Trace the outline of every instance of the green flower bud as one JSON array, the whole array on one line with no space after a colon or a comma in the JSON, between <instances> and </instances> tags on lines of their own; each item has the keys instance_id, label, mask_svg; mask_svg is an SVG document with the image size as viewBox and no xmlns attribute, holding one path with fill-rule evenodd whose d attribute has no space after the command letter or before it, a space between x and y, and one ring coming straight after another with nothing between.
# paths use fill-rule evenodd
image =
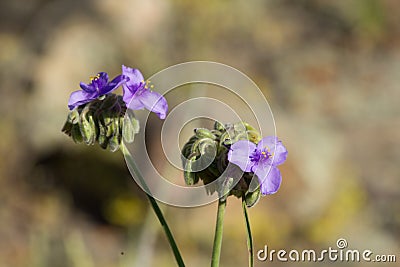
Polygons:
<instances>
[{"instance_id":1,"label":"green flower bud","mask_svg":"<svg viewBox=\"0 0 400 267\"><path fill-rule=\"evenodd\" d=\"M258 189L252 192L247 192L245 195L245 200L246 206L250 208L251 207L255 205L259 200L261 196L261 192L260 188L256 188Z\"/></svg>"},{"instance_id":2,"label":"green flower bud","mask_svg":"<svg viewBox=\"0 0 400 267\"><path fill-rule=\"evenodd\" d=\"M78 124L73 124L72 127L70 135L74 142L78 144L83 142L83 138L81 134L80 128Z\"/></svg>"},{"instance_id":3,"label":"green flower bud","mask_svg":"<svg viewBox=\"0 0 400 267\"><path fill-rule=\"evenodd\" d=\"M203 128L196 128L194 131L197 137L200 138L210 138L214 140L216 139L216 137L210 130Z\"/></svg>"},{"instance_id":4,"label":"green flower bud","mask_svg":"<svg viewBox=\"0 0 400 267\"><path fill-rule=\"evenodd\" d=\"M91 103L88 103L84 108L81 113L79 117L79 126L81 134L82 137L84 142L88 145L92 145L95 143L96 137L96 130L97 128L94 122L93 117L92 110L90 109Z\"/></svg>"},{"instance_id":5,"label":"green flower bud","mask_svg":"<svg viewBox=\"0 0 400 267\"><path fill-rule=\"evenodd\" d=\"M192 166L193 164L196 160L196 155L194 155L189 159L187 160L185 165L184 168L184 175L185 183L188 185L193 185L197 183L199 179L199 178L196 173L195 171L194 173Z\"/></svg>"},{"instance_id":6,"label":"green flower bud","mask_svg":"<svg viewBox=\"0 0 400 267\"><path fill-rule=\"evenodd\" d=\"M126 115L123 119L122 128L122 135L125 142L130 143L134 141L134 136L139 132L140 128L139 121L134 118L133 115L133 111L131 116L130 112L127 117Z\"/></svg>"}]
</instances>

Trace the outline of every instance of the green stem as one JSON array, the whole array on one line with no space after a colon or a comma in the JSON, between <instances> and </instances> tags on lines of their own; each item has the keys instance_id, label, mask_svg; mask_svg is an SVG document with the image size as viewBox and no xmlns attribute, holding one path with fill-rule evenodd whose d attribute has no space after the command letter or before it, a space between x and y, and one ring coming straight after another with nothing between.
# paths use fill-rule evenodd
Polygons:
<instances>
[{"instance_id":1,"label":"green stem","mask_svg":"<svg viewBox=\"0 0 400 267\"><path fill-rule=\"evenodd\" d=\"M212 267L218 267L219 265L221 250L222 244L223 228L223 224L224 216L226 205L226 201L220 201L219 199L218 204L218 208L217 215L215 232L212 257L211 266Z\"/></svg>"},{"instance_id":2,"label":"green stem","mask_svg":"<svg viewBox=\"0 0 400 267\"><path fill-rule=\"evenodd\" d=\"M158 219L163 228L174 255L179 267L184 267L185 265L182 258L179 250L173 236L165 219L160 208L157 203L155 199L150 195L150 191L141 172L136 164L136 163L132 156L127 149L124 144L121 144L121 148L122 152L132 168L135 176L139 179L142 186Z\"/></svg>"},{"instance_id":3,"label":"green stem","mask_svg":"<svg viewBox=\"0 0 400 267\"><path fill-rule=\"evenodd\" d=\"M243 213L244 215L246 227L247 239L247 244L249 256L249 267L253 267L254 265L254 256L253 243L251 231L250 223L247 211L247 207L246 204L245 199L243 196L242 203Z\"/></svg>"}]
</instances>

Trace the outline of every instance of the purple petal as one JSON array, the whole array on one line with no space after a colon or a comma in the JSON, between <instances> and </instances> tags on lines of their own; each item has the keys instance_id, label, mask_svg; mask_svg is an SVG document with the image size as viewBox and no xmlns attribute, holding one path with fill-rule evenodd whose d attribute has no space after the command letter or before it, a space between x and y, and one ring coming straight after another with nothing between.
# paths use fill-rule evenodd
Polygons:
<instances>
[{"instance_id":1,"label":"purple petal","mask_svg":"<svg viewBox=\"0 0 400 267\"><path fill-rule=\"evenodd\" d=\"M284 145L283 145L281 141L280 141L276 144L275 151L271 151L271 153L273 153L272 159L271 157L272 163L270 163L274 166L280 165L281 164L285 162L288 154L288 152Z\"/></svg>"},{"instance_id":2,"label":"purple petal","mask_svg":"<svg viewBox=\"0 0 400 267\"><path fill-rule=\"evenodd\" d=\"M80 86L82 89L83 90L88 93L93 93L97 90L96 89L92 84L87 84L82 82L81 81Z\"/></svg>"},{"instance_id":3,"label":"purple petal","mask_svg":"<svg viewBox=\"0 0 400 267\"><path fill-rule=\"evenodd\" d=\"M255 173L257 176L260 182L261 186L261 192L264 196L265 195L273 194L277 192L280 186L282 178L279 169L273 166L267 165L258 165L255 171Z\"/></svg>"},{"instance_id":4,"label":"purple petal","mask_svg":"<svg viewBox=\"0 0 400 267\"><path fill-rule=\"evenodd\" d=\"M261 150L262 149L265 147L268 147L271 151L274 148L275 144L279 141L277 137L273 136L267 136L260 140L258 144L257 143L257 148Z\"/></svg>"},{"instance_id":5,"label":"purple petal","mask_svg":"<svg viewBox=\"0 0 400 267\"><path fill-rule=\"evenodd\" d=\"M92 77L91 80L91 84L96 90L100 92L107 86L108 82L108 74L104 72L101 72L97 74L96 77ZM102 95L101 93L99 94Z\"/></svg>"},{"instance_id":6,"label":"purple petal","mask_svg":"<svg viewBox=\"0 0 400 267\"><path fill-rule=\"evenodd\" d=\"M116 77L110 82L105 86L101 88L100 89L99 91L100 95L104 95L109 93L115 90L124 83L128 81L129 79L127 76L123 75L119 75Z\"/></svg>"},{"instance_id":7,"label":"purple petal","mask_svg":"<svg viewBox=\"0 0 400 267\"><path fill-rule=\"evenodd\" d=\"M103 87L104 86L107 84L109 78L107 73L105 72L99 72L98 74L99 78L98 79Z\"/></svg>"},{"instance_id":8,"label":"purple petal","mask_svg":"<svg viewBox=\"0 0 400 267\"><path fill-rule=\"evenodd\" d=\"M140 98L137 97L133 97L133 94L132 97L129 102L127 102L124 100L126 103L128 108L132 110L137 110L144 109L145 107L143 103L141 102Z\"/></svg>"},{"instance_id":9,"label":"purple petal","mask_svg":"<svg viewBox=\"0 0 400 267\"><path fill-rule=\"evenodd\" d=\"M78 90L71 93L70 98L68 104L69 109L71 110L78 106L89 102L94 99L98 97L97 93L88 93L82 90Z\"/></svg>"},{"instance_id":10,"label":"purple petal","mask_svg":"<svg viewBox=\"0 0 400 267\"><path fill-rule=\"evenodd\" d=\"M122 74L128 77L129 77L129 81L126 83L127 87L131 88L131 90L134 89L136 89L141 86L144 85L144 78L140 71L137 69L132 68L122 65Z\"/></svg>"},{"instance_id":11,"label":"purple petal","mask_svg":"<svg viewBox=\"0 0 400 267\"><path fill-rule=\"evenodd\" d=\"M123 101L128 105L134 97L135 94L143 90L145 85L143 76L139 70L128 67L122 65L122 74L128 77L130 79L124 84L123 85ZM142 104L138 103L134 104L133 102L132 104L135 108L133 109L140 109L144 107Z\"/></svg>"},{"instance_id":12,"label":"purple petal","mask_svg":"<svg viewBox=\"0 0 400 267\"><path fill-rule=\"evenodd\" d=\"M137 91L137 87L136 90L134 87L131 91L131 88L126 85L126 83L124 83L123 86L123 101L127 104L125 105L129 105L129 103L133 101L134 96ZM135 108L138 109L140 108Z\"/></svg>"},{"instance_id":13,"label":"purple petal","mask_svg":"<svg viewBox=\"0 0 400 267\"><path fill-rule=\"evenodd\" d=\"M145 108L152 112L156 113L160 119L165 119L167 111L168 111L168 105L166 100L162 95L157 92L153 92L149 90L144 90L144 91L135 95L134 98L136 98L142 103Z\"/></svg>"},{"instance_id":14,"label":"purple petal","mask_svg":"<svg viewBox=\"0 0 400 267\"><path fill-rule=\"evenodd\" d=\"M240 140L231 145L230 150L228 153L228 159L230 162L235 164L240 167L243 171L248 172L250 172L254 164L250 159L250 155L253 153L256 148L255 144L247 140Z\"/></svg>"},{"instance_id":15,"label":"purple petal","mask_svg":"<svg viewBox=\"0 0 400 267\"><path fill-rule=\"evenodd\" d=\"M271 165L276 166L281 164L284 163L287 157L288 152L284 145L282 143L277 137L273 136L269 136L264 138L258 143L257 148L260 149L266 147L270 150L269 151L273 156L266 162Z\"/></svg>"}]
</instances>

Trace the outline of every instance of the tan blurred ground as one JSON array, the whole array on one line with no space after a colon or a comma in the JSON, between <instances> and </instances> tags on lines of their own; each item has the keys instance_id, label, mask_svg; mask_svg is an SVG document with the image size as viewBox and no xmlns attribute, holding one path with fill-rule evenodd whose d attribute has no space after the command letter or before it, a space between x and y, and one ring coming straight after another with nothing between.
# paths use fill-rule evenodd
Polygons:
<instances>
[{"instance_id":1,"label":"tan blurred ground","mask_svg":"<svg viewBox=\"0 0 400 267\"><path fill-rule=\"evenodd\" d=\"M278 134L289 150L289 158L281 168L284 181L281 189L276 195L262 199L250 212L256 251L266 245L275 249L321 249L334 245L339 236L346 238L351 248L370 249L377 253L395 254L400 261L400 167L400 107L400 4L397 0L307 1L272 0L263 1L103 0L96 1L6 0L0 4L0 267L45 266L174 266L174 260L167 243L143 195L130 177L122 156L95 148L76 145L59 131L66 117L68 96L83 81L99 71L106 71L113 75L119 74L121 64L140 68L147 77L168 66L191 60L209 60L228 64L244 72L262 88L274 112ZM211 252L216 205L192 209L184 209L165 206L167 217L188 266L208 266ZM221 266L247 266L245 231L239 200L230 199L227 210ZM256 262L256 266L284 266L281 262ZM172 107L188 96L168 98ZM301 266L324 266L326 262ZM362 262L348 266L364 266Z\"/></svg>"}]
</instances>

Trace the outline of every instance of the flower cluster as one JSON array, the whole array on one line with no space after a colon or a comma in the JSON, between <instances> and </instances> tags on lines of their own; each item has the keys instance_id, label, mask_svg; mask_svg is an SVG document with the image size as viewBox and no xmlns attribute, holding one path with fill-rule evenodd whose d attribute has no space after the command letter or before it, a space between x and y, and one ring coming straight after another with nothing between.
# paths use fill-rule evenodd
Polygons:
<instances>
[{"instance_id":1,"label":"flower cluster","mask_svg":"<svg viewBox=\"0 0 400 267\"><path fill-rule=\"evenodd\" d=\"M229 162L241 169L241 177L237 184L228 192L225 192L224 184L219 190L223 190L221 197L231 195L238 197L244 197L248 206L253 206L258 200L261 194L266 195L277 193L281 183L281 175L277 166L283 163L286 159L288 152L279 139L271 136L262 138L257 130L247 123L242 122L223 125L217 122L212 130L201 128L195 129L195 135L191 137L182 150L185 182L189 185L195 184L201 179L204 184L208 184L225 175L222 174L228 169ZM250 192L249 188L254 175L258 178L259 189ZM215 190L211 189L210 194Z\"/></svg>"},{"instance_id":2,"label":"flower cluster","mask_svg":"<svg viewBox=\"0 0 400 267\"><path fill-rule=\"evenodd\" d=\"M88 145L93 145L96 141L104 149L108 148L113 152L119 149L123 135L125 142L132 142L135 134L139 131L139 124L132 114L125 116L127 109L132 110L146 109L157 114L160 119L165 119L168 109L168 105L166 99L159 93L151 90L152 86L148 86L149 82L144 80L143 76L139 70L124 66L122 66L122 74L117 76L110 81L107 73L101 72L95 76L90 78L90 83L80 83L81 90L78 90L71 93L68 103L70 111L62 131L71 137L77 143L84 142ZM123 87L123 96L116 95L111 93L121 86Z\"/></svg>"},{"instance_id":3,"label":"flower cluster","mask_svg":"<svg viewBox=\"0 0 400 267\"><path fill-rule=\"evenodd\" d=\"M193 135L182 148L182 161L184 169L184 177L186 185L193 185L201 181L206 185L211 184L205 188L209 194L217 192L219 196L216 226L212 259L212 266L219 266L219 260L221 248L223 220L227 196L232 195L242 199L243 214L245 218L249 261L249 266L253 266L253 243L247 211L247 207L252 207L257 203L261 195L268 195L276 193L279 189L282 179L280 171L277 167L286 161L288 152L280 140L274 136L262 137L256 129L247 123L243 122L224 124L215 121L214 129L196 128ZM71 93L68 103L70 111L62 131L68 135L77 143L83 143L90 145L97 143L103 148L115 152L120 148L133 170L133 175L137 176L141 182L152 207L165 232L179 266L185 266L176 243L156 201L149 191L144 178L130 153L123 145L122 140L128 143L134 142L134 137L139 131L139 121L134 117L133 110L146 109L154 113L161 119L165 119L168 109L167 101L161 94L152 90L154 86L149 81L145 81L140 71L126 66L122 66L122 73L110 81L107 73L101 72L91 78L89 83L80 83L80 89ZM123 89L123 95L117 95L113 93L121 85Z\"/></svg>"},{"instance_id":4,"label":"flower cluster","mask_svg":"<svg viewBox=\"0 0 400 267\"><path fill-rule=\"evenodd\" d=\"M123 65L122 68L122 73L109 82L108 74L104 72L100 72L95 76L90 78L90 83L88 84L81 82L80 86L82 90L78 90L71 93L70 98L68 102L68 106L70 110L99 98L112 92L122 85L123 87L123 99L129 109L136 110L145 108L157 114L161 119L165 119L166 114L168 110L168 105L166 99L157 92L151 91L144 79L140 71Z\"/></svg>"}]
</instances>

